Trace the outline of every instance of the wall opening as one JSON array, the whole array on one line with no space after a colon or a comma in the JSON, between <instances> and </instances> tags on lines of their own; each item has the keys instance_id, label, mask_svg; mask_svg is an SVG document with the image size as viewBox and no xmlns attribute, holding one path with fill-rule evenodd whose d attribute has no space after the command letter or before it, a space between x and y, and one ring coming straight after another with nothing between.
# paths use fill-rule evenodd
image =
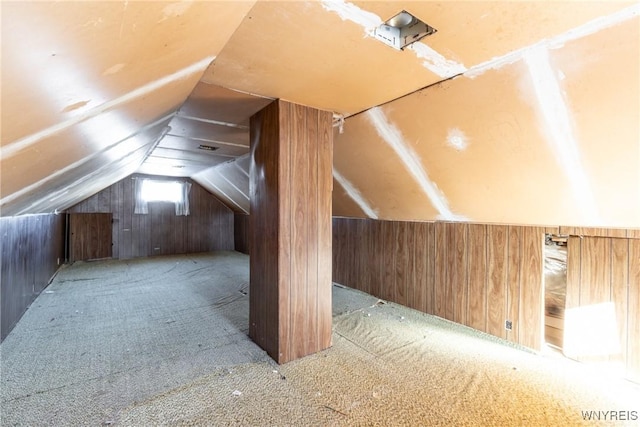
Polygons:
<instances>
[{"instance_id":1,"label":"wall opening","mask_svg":"<svg viewBox=\"0 0 640 427\"><path fill-rule=\"evenodd\" d=\"M563 347L564 323L566 302L567 280L567 236L551 234L546 234L545 239L544 254L544 319L545 341L546 345L554 349L562 351Z\"/></svg>"}]
</instances>

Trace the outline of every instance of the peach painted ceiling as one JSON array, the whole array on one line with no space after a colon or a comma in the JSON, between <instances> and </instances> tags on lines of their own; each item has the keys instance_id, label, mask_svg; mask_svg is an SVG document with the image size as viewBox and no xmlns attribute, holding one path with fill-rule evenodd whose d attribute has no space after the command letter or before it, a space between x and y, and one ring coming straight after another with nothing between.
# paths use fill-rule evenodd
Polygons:
<instances>
[{"instance_id":1,"label":"peach painted ceiling","mask_svg":"<svg viewBox=\"0 0 640 427\"><path fill-rule=\"evenodd\" d=\"M627 82L638 79L638 2L517 1L431 2L326 1L34 2L2 1L0 207L2 216L63 210L133 173L193 178L237 212L249 212L249 117L277 98L334 112L343 125L335 133L334 214L347 216L429 220L436 219L539 223L563 221L630 226L640 213L636 166L621 158L620 173L607 172L593 160L606 153L590 135L594 114L587 106L602 98L591 82L614 72L621 95L604 101L616 105L635 101ZM404 8L439 31L401 52L384 45L371 36L372 29ZM491 213L485 201L504 198L504 191L527 191L534 169L542 167L549 176L536 176L535 196L550 190L554 204L568 214L556 214L534 203L522 208L505 207L502 214ZM545 102L568 106L574 141L566 154L553 135L567 130L544 115ZM638 110L620 109L616 125L625 149L640 163L636 128L626 117ZM547 63L556 78L560 69L567 80L557 77L561 99L536 97L536 89L553 92L555 86L544 86ZM623 178L622 173L631 174L621 192L631 206L619 213L621 202L604 188L611 181ZM572 203L583 209L609 202L617 211L580 216L572 214ZM469 145L451 152L447 140ZM543 60L529 52L541 50ZM482 178L470 179L470 170Z\"/></svg>"}]
</instances>

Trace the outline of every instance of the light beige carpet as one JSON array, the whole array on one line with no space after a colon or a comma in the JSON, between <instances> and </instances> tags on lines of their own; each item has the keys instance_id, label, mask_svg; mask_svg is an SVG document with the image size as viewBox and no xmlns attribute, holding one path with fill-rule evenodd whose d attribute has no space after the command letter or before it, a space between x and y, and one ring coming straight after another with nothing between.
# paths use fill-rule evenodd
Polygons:
<instances>
[{"instance_id":1,"label":"light beige carpet","mask_svg":"<svg viewBox=\"0 0 640 427\"><path fill-rule=\"evenodd\" d=\"M640 425L640 389L622 380L603 378L602 373L575 362L531 353L488 335L393 304L386 304L358 291L335 286L333 348L279 367L247 338L248 304L247 290L248 258L235 252L139 260L78 264L64 269L0 347L2 411L0 425L101 425L144 426L187 425L205 426L434 425L513 426ZM601 421L583 420L583 413L600 417ZM637 418L610 422L613 410L617 418Z\"/></svg>"},{"instance_id":2,"label":"light beige carpet","mask_svg":"<svg viewBox=\"0 0 640 427\"><path fill-rule=\"evenodd\" d=\"M639 425L633 414L640 416L640 393L638 388L627 382L602 378L582 365L573 362L548 358L518 349L491 337L431 316L424 315L394 304L375 304L370 307L341 315L334 319L334 346L327 351L278 367L265 363L249 364L216 372L199 380L124 409L120 415L122 425L367 425L393 426L404 425L534 426L605 425ZM583 419L583 411L608 411L617 410L616 418L628 417L628 421L596 422Z\"/></svg>"}]
</instances>

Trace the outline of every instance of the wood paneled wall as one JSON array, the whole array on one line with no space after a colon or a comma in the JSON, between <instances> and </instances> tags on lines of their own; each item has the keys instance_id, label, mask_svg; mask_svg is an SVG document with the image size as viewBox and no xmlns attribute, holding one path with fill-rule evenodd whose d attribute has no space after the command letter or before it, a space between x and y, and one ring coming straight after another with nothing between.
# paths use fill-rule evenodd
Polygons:
<instances>
[{"instance_id":1,"label":"wood paneled wall","mask_svg":"<svg viewBox=\"0 0 640 427\"><path fill-rule=\"evenodd\" d=\"M69 215L68 245L69 243L69 262L81 260L94 260L112 257L112 213L73 213Z\"/></svg>"},{"instance_id":2,"label":"wood paneled wall","mask_svg":"<svg viewBox=\"0 0 640 427\"><path fill-rule=\"evenodd\" d=\"M640 239L640 229L629 229L607 228L584 227L560 226L557 234L579 236L602 237L629 238Z\"/></svg>"},{"instance_id":3,"label":"wood paneled wall","mask_svg":"<svg viewBox=\"0 0 640 427\"><path fill-rule=\"evenodd\" d=\"M249 215L236 213L234 216L234 246L236 251L249 255Z\"/></svg>"},{"instance_id":4,"label":"wood paneled wall","mask_svg":"<svg viewBox=\"0 0 640 427\"><path fill-rule=\"evenodd\" d=\"M251 251L250 264L250 337L279 363L284 363L327 348L331 342L331 224L332 148L333 134L331 113L278 100L272 103L251 118L251 145L252 159L250 175L250 247Z\"/></svg>"},{"instance_id":5,"label":"wood paneled wall","mask_svg":"<svg viewBox=\"0 0 640 427\"><path fill-rule=\"evenodd\" d=\"M565 326L565 341L572 341L572 334L576 334L587 339L584 348L593 347L598 354L596 358L598 362L612 362L613 367L617 364L623 367L628 378L640 383L640 240L624 238L590 237L579 237L571 236L568 241L566 315L567 321L572 321L572 310L588 310L604 303L613 303L612 312L602 311L602 318L596 318L595 313L585 313L601 326L613 319L607 319L606 314L614 314L613 323L617 329L616 339L620 351L613 346L608 350L605 343L598 342L598 333L587 321ZM571 356L581 360L589 360L594 358L594 354L572 354L574 349L568 349Z\"/></svg>"},{"instance_id":6,"label":"wood paneled wall","mask_svg":"<svg viewBox=\"0 0 640 427\"><path fill-rule=\"evenodd\" d=\"M406 222L340 218L333 218L333 281L418 310L445 318L535 349L540 349L543 341L543 248L545 228L535 227L435 222ZM513 322L511 331L504 328L507 320Z\"/></svg>"},{"instance_id":7,"label":"wood paneled wall","mask_svg":"<svg viewBox=\"0 0 640 427\"><path fill-rule=\"evenodd\" d=\"M0 294L1 300L1 341L7 336L32 302L48 284L60 264L64 262L65 220L65 215L46 214L42 215L10 217L0 217L1 255Z\"/></svg>"},{"instance_id":8,"label":"wood paneled wall","mask_svg":"<svg viewBox=\"0 0 640 427\"><path fill-rule=\"evenodd\" d=\"M176 216L174 204L161 202L149 203L149 214L134 214L135 201L134 196L135 179L127 177L69 209L69 213L113 213L112 237L113 241L113 257L123 259L149 256L213 251L218 250L234 250L234 221L233 212L210 193L193 181L189 197L191 214L187 216ZM149 178L175 180L176 178L153 177Z\"/></svg>"}]
</instances>

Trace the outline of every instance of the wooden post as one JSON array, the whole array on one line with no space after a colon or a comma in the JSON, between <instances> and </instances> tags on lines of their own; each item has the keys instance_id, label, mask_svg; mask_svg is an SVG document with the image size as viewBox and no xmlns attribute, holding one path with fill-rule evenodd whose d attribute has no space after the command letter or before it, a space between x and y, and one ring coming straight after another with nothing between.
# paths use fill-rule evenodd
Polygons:
<instances>
[{"instance_id":1,"label":"wooden post","mask_svg":"<svg viewBox=\"0 0 640 427\"><path fill-rule=\"evenodd\" d=\"M333 135L332 113L277 100L253 116L250 123L251 145L250 192L251 205L250 220L250 337L280 364L323 350L331 345L331 297L332 255L331 211Z\"/></svg>"}]
</instances>

